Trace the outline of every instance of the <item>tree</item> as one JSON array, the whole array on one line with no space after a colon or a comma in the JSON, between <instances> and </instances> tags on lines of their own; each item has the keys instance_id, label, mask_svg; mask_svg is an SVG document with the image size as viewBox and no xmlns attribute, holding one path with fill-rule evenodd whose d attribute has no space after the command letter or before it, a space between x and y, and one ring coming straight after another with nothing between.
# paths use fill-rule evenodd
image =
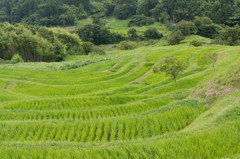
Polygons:
<instances>
[{"instance_id":1,"label":"tree","mask_svg":"<svg viewBox=\"0 0 240 159\"><path fill-rule=\"evenodd\" d=\"M163 4L158 4L155 8L151 10L151 16L155 18L155 20L160 22L163 23L168 23L170 19L170 17L168 14L167 15L166 8L164 8Z\"/></svg>"},{"instance_id":2,"label":"tree","mask_svg":"<svg viewBox=\"0 0 240 159\"><path fill-rule=\"evenodd\" d=\"M89 25L85 25L83 28L79 28L77 32L78 32L79 37L84 41L89 41L95 44L96 45L106 44L110 44L114 43L119 42L122 40L122 36L119 34L110 32L106 27L94 24L87 24Z\"/></svg>"},{"instance_id":3,"label":"tree","mask_svg":"<svg viewBox=\"0 0 240 159\"><path fill-rule=\"evenodd\" d=\"M240 44L240 27L237 23L237 25L231 28L232 27L227 27L221 31L218 37L219 43L232 46L235 46Z\"/></svg>"},{"instance_id":4,"label":"tree","mask_svg":"<svg viewBox=\"0 0 240 159\"><path fill-rule=\"evenodd\" d=\"M218 55L216 52L212 53L213 52L209 52L207 55L207 56L209 59L211 63L213 68L214 68L217 61Z\"/></svg>"},{"instance_id":5,"label":"tree","mask_svg":"<svg viewBox=\"0 0 240 159\"><path fill-rule=\"evenodd\" d=\"M174 45L178 44L183 40L184 40L185 37L184 36L181 31L178 30L178 31L173 32L169 37L168 42L170 45Z\"/></svg>"},{"instance_id":6,"label":"tree","mask_svg":"<svg viewBox=\"0 0 240 159\"><path fill-rule=\"evenodd\" d=\"M122 4L119 4L115 7L114 12L114 16L115 14L116 18L121 19L126 19L132 16L133 15L135 15L136 11L136 3L130 3L126 2Z\"/></svg>"},{"instance_id":7,"label":"tree","mask_svg":"<svg viewBox=\"0 0 240 159\"><path fill-rule=\"evenodd\" d=\"M194 34L197 33L197 28L193 22L191 22L183 20L184 21L182 21L178 23L177 22L176 29L176 30L180 30L183 34L183 35L187 36L186 35Z\"/></svg>"},{"instance_id":8,"label":"tree","mask_svg":"<svg viewBox=\"0 0 240 159\"><path fill-rule=\"evenodd\" d=\"M193 21L196 26L199 27L204 24L211 25L209 24L213 24L213 21L208 17L196 17L194 21Z\"/></svg>"},{"instance_id":9,"label":"tree","mask_svg":"<svg viewBox=\"0 0 240 159\"><path fill-rule=\"evenodd\" d=\"M133 28L132 28L128 30L128 36L132 38L133 38L137 37L137 30Z\"/></svg>"},{"instance_id":10,"label":"tree","mask_svg":"<svg viewBox=\"0 0 240 159\"><path fill-rule=\"evenodd\" d=\"M12 62L15 63L23 63L24 61L20 55L19 54L15 54L11 59Z\"/></svg>"},{"instance_id":11,"label":"tree","mask_svg":"<svg viewBox=\"0 0 240 159\"><path fill-rule=\"evenodd\" d=\"M201 41L193 40L190 42L190 46L191 45L195 47L199 47L203 45L203 43Z\"/></svg>"},{"instance_id":12,"label":"tree","mask_svg":"<svg viewBox=\"0 0 240 159\"><path fill-rule=\"evenodd\" d=\"M165 72L167 76L168 75L171 75L173 78L175 83L176 83L176 79L180 73L181 73L187 68L183 61L180 61L175 58L167 57L168 58L164 59L163 63L158 67L154 68L154 72L156 73L161 72Z\"/></svg>"},{"instance_id":13,"label":"tree","mask_svg":"<svg viewBox=\"0 0 240 159\"><path fill-rule=\"evenodd\" d=\"M147 38L152 39L159 39L163 37L163 34L160 33L156 30L158 29L152 28L149 29L144 32L144 36Z\"/></svg>"},{"instance_id":14,"label":"tree","mask_svg":"<svg viewBox=\"0 0 240 159\"><path fill-rule=\"evenodd\" d=\"M137 13L137 14L141 15L142 14L146 16L150 16L151 14L151 9L152 9L160 2L157 0L141 0L138 2Z\"/></svg>"},{"instance_id":15,"label":"tree","mask_svg":"<svg viewBox=\"0 0 240 159\"><path fill-rule=\"evenodd\" d=\"M90 42L84 42L82 45L83 49L86 55L87 54L88 56L89 53L93 51L94 47L94 44Z\"/></svg>"},{"instance_id":16,"label":"tree","mask_svg":"<svg viewBox=\"0 0 240 159\"><path fill-rule=\"evenodd\" d=\"M213 23L213 21L208 17L196 17L194 21L194 23L196 26L198 31L197 32L198 35L214 39L218 33L219 35L220 30L222 29L221 26L218 25Z\"/></svg>"},{"instance_id":17,"label":"tree","mask_svg":"<svg viewBox=\"0 0 240 159\"><path fill-rule=\"evenodd\" d=\"M24 61L29 61L33 62L42 61L48 62L55 61L63 61L67 54L82 54L84 53L81 42L78 36L70 33L62 29L42 27L38 26L18 24L12 25L8 23L0 23L0 58L3 58L5 60L11 60L12 56L16 56L12 59L16 61L19 59L16 54L19 54Z\"/></svg>"},{"instance_id":18,"label":"tree","mask_svg":"<svg viewBox=\"0 0 240 159\"><path fill-rule=\"evenodd\" d=\"M149 17L147 17L143 15L136 15L132 17L128 24L129 27L136 26L142 26L154 24L154 19Z\"/></svg>"}]
</instances>

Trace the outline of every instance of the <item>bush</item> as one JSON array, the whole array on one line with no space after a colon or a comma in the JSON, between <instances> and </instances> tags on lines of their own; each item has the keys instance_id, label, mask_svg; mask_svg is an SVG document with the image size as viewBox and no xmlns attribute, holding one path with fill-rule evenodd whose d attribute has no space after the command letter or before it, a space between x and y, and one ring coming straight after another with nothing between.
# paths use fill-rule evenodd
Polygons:
<instances>
[{"instance_id":1,"label":"bush","mask_svg":"<svg viewBox=\"0 0 240 159\"><path fill-rule=\"evenodd\" d=\"M221 32L218 38L218 41L222 42L220 43L222 44L229 45L233 46L240 45L240 26L238 25L235 26L231 28L232 27L227 27L222 31Z\"/></svg>"},{"instance_id":2,"label":"bush","mask_svg":"<svg viewBox=\"0 0 240 159\"><path fill-rule=\"evenodd\" d=\"M174 45L179 44L183 39L184 41L184 36L182 32L178 30L178 31L173 32L170 36L168 40L168 41L170 45Z\"/></svg>"},{"instance_id":3,"label":"bush","mask_svg":"<svg viewBox=\"0 0 240 159\"><path fill-rule=\"evenodd\" d=\"M144 36L147 38L152 39L159 39L163 37L163 34L160 33L156 30L158 29L152 28L149 29L144 32Z\"/></svg>"},{"instance_id":4,"label":"bush","mask_svg":"<svg viewBox=\"0 0 240 159\"><path fill-rule=\"evenodd\" d=\"M89 41L96 45L107 44L111 44L120 42L123 38L120 34L115 33L111 33L106 27L100 25L94 24L87 24L89 25L85 25L83 28L79 28L77 32L78 32L79 37L84 41Z\"/></svg>"},{"instance_id":5,"label":"bush","mask_svg":"<svg viewBox=\"0 0 240 159\"><path fill-rule=\"evenodd\" d=\"M58 62L63 61L67 54L66 53L66 49L65 45L64 45L60 43L55 43L53 46L53 48L55 56L55 60L54 61Z\"/></svg>"},{"instance_id":6,"label":"bush","mask_svg":"<svg viewBox=\"0 0 240 159\"><path fill-rule=\"evenodd\" d=\"M128 32L128 36L132 38L138 37L137 36L137 30L133 28L131 29L129 29Z\"/></svg>"},{"instance_id":7,"label":"bush","mask_svg":"<svg viewBox=\"0 0 240 159\"><path fill-rule=\"evenodd\" d=\"M19 54L15 54L12 58L11 61L14 63L23 63L24 61L20 55Z\"/></svg>"},{"instance_id":8,"label":"bush","mask_svg":"<svg viewBox=\"0 0 240 159\"><path fill-rule=\"evenodd\" d=\"M212 38L212 39L216 37L222 29L219 25L215 24L209 24L211 25L207 24L205 24L201 25L198 29L198 33L197 34L204 37Z\"/></svg>"},{"instance_id":9,"label":"bush","mask_svg":"<svg viewBox=\"0 0 240 159\"><path fill-rule=\"evenodd\" d=\"M0 28L0 58L7 60L11 60L14 54L18 53L22 57L24 61L30 61L34 62L41 61L49 62L56 61L60 61L64 60L64 59L67 54L71 54L78 55L83 53L83 49L81 45L81 42L78 36L61 29L43 27L37 26L18 24L12 25L8 23L2 23Z\"/></svg>"},{"instance_id":10,"label":"bush","mask_svg":"<svg viewBox=\"0 0 240 159\"><path fill-rule=\"evenodd\" d=\"M90 54L93 55L105 55L106 54L103 48L95 46Z\"/></svg>"},{"instance_id":11,"label":"bush","mask_svg":"<svg viewBox=\"0 0 240 159\"><path fill-rule=\"evenodd\" d=\"M196 25L192 22L187 21L183 20L176 25L176 30L180 30L183 34L184 35L188 35L197 33L197 29Z\"/></svg>"},{"instance_id":12,"label":"bush","mask_svg":"<svg viewBox=\"0 0 240 159\"><path fill-rule=\"evenodd\" d=\"M203 44L203 43L199 41L194 40L190 42L190 45L197 47L204 45Z\"/></svg>"},{"instance_id":13,"label":"bush","mask_svg":"<svg viewBox=\"0 0 240 159\"><path fill-rule=\"evenodd\" d=\"M120 48L123 50L131 50L137 48L137 46L135 42L129 43L131 42L128 42L124 41L120 43Z\"/></svg>"},{"instance_id":14,"label":"bush","mask_svg":"<svg viewBox=\"0 0 240 159\"><path fill-rule=\"evenodd\" d=\"M82 45L83 49L86 55L87 54L88 56L89 53L93 51L94 47L95 47L93 43L89 42L84 42Z\"/></svg>"},{"instance_id":15,"label":"bush","mask_svg":"<svg viewBox=\"0 0 240 159\"><path fill-rule=\"evenodd\" d=\"M128 24L129 27L136 26L142 26L154 24L154 19L153 19L149 17L147 17L143 15L136 15L132 17Z\"/></svg>"},{"instance_id":16,"label":"bush","mask_svg":"<svg viewBox=\"0 0 240 159\"><path fill-rule=\"evenodd\" d=\"M213 21L208 17L196 17L194 21L194 24L198 27L199 27L204 24L209 24L207 25L213 24Z\"/></svg>"},{"instance_id":17,"label":"bush","mask_svg":"<svg viewBox=\"0 0 240 159\"><path fill-rule=\"evenodd\" d=\"M79 39L78 35L74 34L72 34L63 29L59 29L59 28L57 29L52 29L54 34L62 44L66 45L66 53L72 55L78 55L85 54L82 52L84 52L81 44L81 40Z\"/></svg>"},{"instance_id":18,"label":"bush","mask_svg":"<svg viewBox=\"0 0 240 159\"><path fill-rule=\"evenodd\" d=\"M219 35L219 32L222 28L218 25L213 23L213 22L210 18L206 17L196 17L195 21L194 19L194 24L197 26L198 30L197 34L201 36L207 37L210 38L215 38L218 33Z\"/></svg>"}]
</instances>

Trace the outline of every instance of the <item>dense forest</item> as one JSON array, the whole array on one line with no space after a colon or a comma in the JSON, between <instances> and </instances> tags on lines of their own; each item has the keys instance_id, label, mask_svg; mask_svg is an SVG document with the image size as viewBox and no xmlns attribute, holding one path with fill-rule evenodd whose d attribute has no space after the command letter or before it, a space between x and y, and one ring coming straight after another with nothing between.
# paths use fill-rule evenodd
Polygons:
<instances>
[{"instance_id":1,"label":"dense forest","mask_svg":"<svg viewBox=\"0 0 240 159\"><path fill-rule=\"evenodd\" d=\"M0 0L0 21L4 22L7 21L11 23L25 22L29 24L35 24L48 26L61 25L72 25L79 19L85 18L90 15L97 17L114 16L119 19L125 19L130 17L133 15L144 15L149 17L153 17L158 21L163 21L167 20L175 23L183 20L193 20L197 16L206 16L213 20L214 23L231 25L232 26L240 23L240 0L165 0L90 0L20 0Z\"/></svg>"},{"instance_id":2,"label":"dense forest","mask_svg":"<svg viewBox=\"0 0 240 159\"><path fill-rule=\"evenodd\" d=\"M169 45L175 45L180 43L187 35L199 35L207 38L214 39L214 43L228 45L240 45L240 28L238 24L240 24L240 0L149 0L0 0L0 35L0 58L6 60L17 59L17 61L63 61L67 55L104 54L104 49L98 45L120 43L119 48L124 49L132 49L145 44L136 44L136 42L150 40L148 39L159 40L165 36L155 28L149 28L140 35L134 27L140 27L153 24L157 22L161 23L166 26L171 33L166 35L165 38ZM128 19L128 24L129 30L124 33L112 32L106 25L104 20L109 17L113 17L120 20L124 19ZM79 20L87 18L93 20L91 24L83 25L78 25L75 30L71 33L59 28L49 28L52 26L68 26L75 25ZM198 46L202 44L195 41L191 44Z\"/></svg>"}]
</instances>

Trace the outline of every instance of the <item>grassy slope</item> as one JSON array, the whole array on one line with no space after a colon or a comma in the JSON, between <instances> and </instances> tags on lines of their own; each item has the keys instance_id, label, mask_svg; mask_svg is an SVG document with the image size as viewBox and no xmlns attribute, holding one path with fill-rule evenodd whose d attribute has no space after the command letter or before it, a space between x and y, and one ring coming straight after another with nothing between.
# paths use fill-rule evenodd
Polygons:
<instances>
[{"instance_id":1,"label":"grassy slope","mask_svg":"<svg viewBox=\"0 0 240 159\"><path fill-rule=\"evenodd\" d=\"M195 36L186 37L185 43L175 46L148 46L129 51L110 51L106 56L94 57L69 57L67 61L60 63L28 63L12 65L0 65L0 158L222 158L238 158L240 153L240 124L239 119L240 115L239 98L239 47L229 47L207 44L201 47L191 47L188 42L199 37ZM160 61L164 56L172 56L182 59L188 59L188 69L178 77L176 85L171 78L164 75L152 74L152 67ZM215 51L219 53L219 58L215 69L207 63L201 62L201 54L209 51ZM69 65L82 63L87 60L89 65L75 69L61 70ZM202 38L206 43L210 40Z\"/></svg>"}]
</instances>

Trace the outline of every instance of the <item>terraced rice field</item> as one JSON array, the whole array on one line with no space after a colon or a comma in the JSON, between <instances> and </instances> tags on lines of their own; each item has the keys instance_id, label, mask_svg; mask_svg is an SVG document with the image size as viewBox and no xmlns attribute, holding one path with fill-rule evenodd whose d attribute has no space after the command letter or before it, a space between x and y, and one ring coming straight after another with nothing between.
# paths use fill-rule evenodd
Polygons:
<instances>
[{"instance_id":1,"label":"terraced rice field","mask_svg":"<svg viewBox=\"0 0 240 159\"><path fill-rule=\"evenodd\" d=\"M95 57L72 57L71 60L60 63L28 63L12 65L0 65L0 158L60 158L64 159L69 158L178 158L238 158L240 153L240 129L239 82L239 72L240 48L209 45L196 48L183 44L176 46L161 47L157 46L145 47L130 51L111 51L105 56ZM172 56L185 61L189 67L177 79L177 83L163 73L155 75L152 70L165 56ZM219 56L216 68L213 69L209 63L201 59L201 55L210 51L218 52Z\"/></svg>"}]
</instances>

